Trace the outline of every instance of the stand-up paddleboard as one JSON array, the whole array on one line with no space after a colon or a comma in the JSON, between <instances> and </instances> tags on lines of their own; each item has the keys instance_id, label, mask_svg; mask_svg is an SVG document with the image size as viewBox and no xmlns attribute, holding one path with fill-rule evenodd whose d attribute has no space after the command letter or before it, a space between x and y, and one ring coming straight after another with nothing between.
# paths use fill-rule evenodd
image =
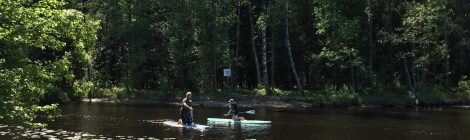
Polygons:
<instances>
[{"instance_id":1,"label":"stand-up paddleboard","mask_svg":"<svg viewBox=\"0 0 470 140\"><path fill-rule=\"evenodd\" d=\"M228 124L261 124L259 125L266 124L271 124L271 121L255 120L237 120L221 118L207 118L208 124L210 123L211 124L215 123L218 124L225 124L223 123Z\"/></svg>"},{"instance_id":2,"label":"stand-up paddleboard","mask_svg":"<svg viewBox=\"0 0 470 140\"><path fill-rule=\"evenodd\" d=\"M179 122L171 121L164 121L161 123L167 126L180 128L184 128L196 130L203 132L209 129L210 127L206 125L201 125L197 124L193 125L184 125L177 123Z\"/></svg>"}]
</instances>

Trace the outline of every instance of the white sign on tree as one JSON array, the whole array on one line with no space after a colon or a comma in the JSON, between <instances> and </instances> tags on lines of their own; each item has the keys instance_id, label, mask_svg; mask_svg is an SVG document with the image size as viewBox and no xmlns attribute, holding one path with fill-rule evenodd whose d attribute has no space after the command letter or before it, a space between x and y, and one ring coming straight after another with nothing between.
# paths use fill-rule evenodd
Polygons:
<instances>
[{"instance_id":1,"label":"white sign on tree","mask_svg":"<svg viewBox=\"0 0 470 140\"><path fill-rule=\"evenodd\" d=\"M225 77L230 77L231 75L231 69L225 69L224 68L223 73Z\"/></svg>"}]
</instances>

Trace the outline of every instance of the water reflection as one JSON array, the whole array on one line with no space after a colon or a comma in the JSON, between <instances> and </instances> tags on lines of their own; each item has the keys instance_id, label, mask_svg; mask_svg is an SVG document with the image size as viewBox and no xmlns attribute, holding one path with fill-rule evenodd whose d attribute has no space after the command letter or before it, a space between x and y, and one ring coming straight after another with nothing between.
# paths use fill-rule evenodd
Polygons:
<instances>
[{"instance_id":1,"label":"water reflection","mask_svg":"<svg viewBox=\"0 0 470 140\"><path fill-rule=\"evenodd\" d=\"M259 136L269 136L271 132L271 125L269 124L244 124L236 123L232 124L230 123L226 123L210 122L207 124L211 126L210 132L208 132L212 135L222 136L223 139L236 139L257 138L263 138Z\"/></svg>"},{"instance_id":2,"label":"water reflection","mask_svg":"<svg viewBox=\"0 0 470 140\"><path fill-rule=\"evenodd\" d=\"M180 131L180 135L179 139L190 139L188 140L194 139L193 134L193 130L188 128L180 128L179 131Z\"/></svg>"},{"instance_id":3,"label":"water reflection","mask_svg":"<svg viewBox=\"0 0 470 140\"><path fill-rule=\"evenodd\" d=\"M44 129L27 130L21 127L4 125L0 124L0 139L29 139L33 138L48 139L52 138L63 139L70 138L93 139L163 139L167 138L186 139L302 139L360 140L367 139L409 140L458 139L464 140L470 138L470 109L451 109L429 110L407 109L327 109L317 108L307 112L278 112L263 108L256 108L257 112L256 116L248 116L248 119L257 120L269 120L274 122L270 125L260 125L240 124L236 125L220 124L207 124L212 127L204 133L194 130L164 126L154 121L173 120L178 118L178 107L144 106L120 105L78 104L62 105L62 114L53 122L48 122L49 126ZM208 118L220 118L225 109L198 108L195 112L195 122L199 124L206 124Z\"/></svg>"}]
</instances>

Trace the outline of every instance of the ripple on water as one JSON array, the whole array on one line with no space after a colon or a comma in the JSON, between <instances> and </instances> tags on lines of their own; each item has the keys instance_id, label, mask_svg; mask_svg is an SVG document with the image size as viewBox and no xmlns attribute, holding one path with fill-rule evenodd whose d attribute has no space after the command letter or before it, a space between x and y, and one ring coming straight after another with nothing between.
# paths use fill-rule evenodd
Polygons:
<instances>
[{"instance_id":1,"label":"ripple on water","mask_svg":"<svg viewBox=\"0 0 470 140\"><path fill-rule=\"evenodd\" d=\"M50 134L55 132L57 131L51 130L47 130L43 132Z\"/></svg>"},{"instance_id":2,"label":"ripple on water","mask_svg":"<svg viewBox=\"0 0 470 140\"><path fill-rule=\"evenodd\" d=\"M21 126L16 126L16 129L21 130L23 130L25 128Z\"/></svg>"},{"instance_id":3,"label":"ripple on water","mask_svg":"<svg viewBox=\"0 0 470 140\"><path fill-rule=\"evenodd\" d=\"M85 133L80 136L84 137L95 137L96 135Z\"/></svg>"},{"instance_id":4,"label":"ripple on water","mask_svg":"<svg viewBox=\"0 0 470 140\"><path fill-rule=\"evenodd\" d=\"M148 139L153 140L157 138L147 136L141 137L130 136L120 135L116 136L99 134L95 134L88 132L75 132L67 131L60 129L54 130L43 128L34 129L30 129L20 126L14 126L0 125L0 135L2 136L6 136L13 139L41 139L56 140L61 139L72 140L89 139L102 140L125 139L131 139L144 140ZM168 140L173 140L176 138L165 138Z\"/></svg>"}]
</instances>

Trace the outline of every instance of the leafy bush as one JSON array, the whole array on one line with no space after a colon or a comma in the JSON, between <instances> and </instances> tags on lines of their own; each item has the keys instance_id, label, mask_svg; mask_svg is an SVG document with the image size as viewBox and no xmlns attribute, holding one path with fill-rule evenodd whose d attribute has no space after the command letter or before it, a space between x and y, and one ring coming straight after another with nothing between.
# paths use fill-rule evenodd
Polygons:
<instances>
[{"instance_id":1,"label":"leafy bush","mask_svg":"<svg viewBox=\"0 0 470 140\"><path fill-rule=\"evenodd\" d=\"M111 88L100 88L94 91L92 95L92 98L109 98L114 99L121 98L125 98L127 94L125 90L125 88L121 87L113 87Z\"/></svg>"},{"instance_id":2,"label":"leafy bush","mask_svg":"<svg viewBox=\"0 0 470 140\"><path fill-rule=\"evenodd\" d=\"M10 70L0 70L0 123L7 124L15 123L17 124L29 126L36 126L41 125L33 123L35 113L42 111L48 113L52 112L56 109L57 105L55 104L43 106L38 106L37 104L39 100L44 94L48 85L42 82L44 79L39 78L36 74L28 70L24 70L20 68L16 69Z\"/></svg>"},{"instance_id":3,"label":"leafy bush","mask_svg":"<svg viewBox=\"0 0 470 140\"><path fill-rule=\"evenodd\" d=\"M73 85L74 96L81 98L85 97L88 93L90 93L94 85L91 81L85 81L81 82L79 81L75 81Z\"/></svg>"},{"instance_id":4,"label":"leafy bush","mask_svg":"<svg viewBox=\"0 0 470 140\"><path fill-rule=\"evenodd\" d=\"M457 93L463 98L467 101L470 100L470 79L469 81L465 75L464 80L459 81L458 86L456 92Z\"/></svg>"},{"instance_id":5,"label":"leafy bush","mask_svg":"<svg viewBox=\"0 0 470 140\"><path fill-rule=\"evenodd\" d=\"M360 104L365 105L383 106L387 107L398 106L411 106L415 105L415 100L414 94L410 92L404 87L399 84L393 84L395 85L387 84L380 84L380 83L370 88L364 88L360 90L359 99Z\"/></svg>"},{"instance_id":6,"label":"leafy bush","mask_svg":"<svg viewBox=\"0 0 470 140\"><path fill-rule=\"evenodd\" d=\"M43 98L41 98L41 101L44 103L63 103L70 102L71 99L70 99L68 94L61 89L57 87L53 87L49 89L48 92L45 93Z\"/></svg>"},{"instance_id":7,"label":"leafy bush","mask_svg":"<svg viewBox=\"0 0 470 140\"><path fill-rule=\"evenodd\" d=\"M48 115L58 106L53 104L48 106L38 106L40 99L44 100L48 100L52 98L56 102L68 101L68 99L84 93L88 92L92 85L88 82L84 82L84 74L86 70L91 64L91 55L90 51L93 49L99 22L92 19L83 22L83 14L76 10L65 8L65 2L54 0L35 1L21 0L0 0L0 19L2 19L0 25L0 123L14 123L34 126L33 120L37 112L42 112Z\"/></svg>"},{"instance_id":8,"label":"leafy bush","mask_svg":"<svg viewBox=\"0 0 470 140\"><path fill-rule=\"evenodd\" d=\"M332 85L328 85L330 86L325 86L323 90L321 92L327 99L327 101L335 105L353 105L358 104L358 94L350 87L346 85L341 86L343 87L339 87Z\"/></svg>"}]
</instances>

